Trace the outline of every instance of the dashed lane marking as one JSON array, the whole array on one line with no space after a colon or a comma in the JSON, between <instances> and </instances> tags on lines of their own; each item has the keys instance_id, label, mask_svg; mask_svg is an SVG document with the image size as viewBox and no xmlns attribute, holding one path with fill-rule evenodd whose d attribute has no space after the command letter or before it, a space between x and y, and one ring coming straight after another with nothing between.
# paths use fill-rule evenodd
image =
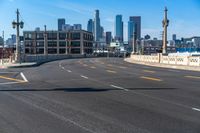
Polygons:
<instances>
[{"instance_id":1,"label":"dashed lane marking","mask_svg":"<svg viewBox=\"0 0 200 133\"><path fill-rule=\"evenodd\" d=\"M192 110L199 111L200 113L200 109L196 108L192 108Z\"/></svg>"},{"instance_id":2,"label":"dashed lane marking","mask_svg":"<svg viewBox=\"0 0 200 133\"><path fill-rule=\"evenodd\" d=\"M145 70L142 71L144 72L151 73L155 73L155 71Z\"/></svg>"},{"instance_id":3,"label":"dashed lane marking","mask_svg":"<svg viewBox=\"0 0 200 133\"><path fill-rule=\"evenodd\" d=\"M97 67L92 66L89 68L95 69Z\"/></svg>"},{"instance_id":4,"label":"dashed lane marking","mask_svg":"<svg viewBox=\"0 0 200 133\"><path fill-rule=\"evenodd\" d=\"M67 70L67 72L71 73L72 71L71 70Z\"/></svg>"},{"instance_id":5,"label":"dashed lane marking","mask_svg":"<svg viewBox=\"0 0 200 133\"><path fill-rule=\"evenodd\" d=\"M109 85L114 88L115 88L126 91L130 91L129 90L122 87L117 86L113 85Z\"/></svg>"},{"instance_id":6,"label":"dashed lane marking","mask_svg":"<svg viewBox=\"0 0 200 133\"><path fill-rule=\"evenodd\" d=\"M88 79L88 77L83 75L79 75L83 78Z\"/></svg>"},{"instance_id":7,"label":"dashed lane marking","mask_svg":"<svg viewBox=\"0 0 200 133\"><path fill-rule=\"evenodd\" d=\"M115 71L109 70L105 70L109 73L118 73Z\"/></svg>"},{"instance_id":8,"label":"dashed lane marking","mask_svg":"<svg viewBox=\"0 0 200 133\"><path fill-rule=\"evenodd\" d=\"M89 65L83 64L84 67L87 67Z\"/></svg>"},{"instance_id":9,"label":"dashed lane marking","mask_svg":"<svg viewBox=\"0 0 200 133\"><path fill-rule=\"evenodd\" d=\"M157 81L159 82L164 81L158 78L155 78L143 76L139 78L148 80Z\"/></svg>"},{"instance_id":10,"label":"dashed lane marking","mask_svg":"<svg viewBox=\"0 0 200 133\"><path fill-rule=\"evenodd\" d=\"M200 79L200 77L194 76L183 76L186 78L199 79Z\"/></svg>"},{"instance_id":11,"label":"dashed lane marking","mask_svg":"<svg viewBox=\"0 0 200 133\"><path fill-rule=\"evenodd\" d=\"M120 66L119 67L119 68L124 69L126 69L128 67Z\"/></svg>"}]
</instances>

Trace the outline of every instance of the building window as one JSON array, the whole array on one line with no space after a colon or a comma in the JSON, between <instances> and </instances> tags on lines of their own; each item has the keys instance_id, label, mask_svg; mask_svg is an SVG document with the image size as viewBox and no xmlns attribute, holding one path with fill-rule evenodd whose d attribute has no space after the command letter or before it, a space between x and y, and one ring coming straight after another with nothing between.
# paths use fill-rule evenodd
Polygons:
<instances>
[{"instance_id":1,"label":"building window","mask_svg":"<svg viewBox=\"0 0 200 133\"><path fill-rule=\"evenodd\" d=\"M66 49L59 49L59 54L65 54L66 53Z\"/></svg>"},{"instance_id":2,"label":"building window","mask_svg":"<svg viewBox=\"0 0 200 133\"><path fill-rule=\"evenodd\" d=\"M73 39L71 40L80 40L80 33L73 33L71 38Z\"/></svg>"},{"instance_id":3,"label":"building window","mask_svg":"<svg viewBox=\"0 0 200 133\"><path fill-rule=\"evenodd\" d=\"M42 33L38 33L37 36L37 40L43 40L44 38L44 34Z\"/></svg>"},{"instance_id":4,"label":"building window","mask_svg":"<svg viewBox=\"0 0 200 133\"><path fill-rule=\"evenodd\" d=\"M44 54L44 49L42 48L38 49L37 50L37 54Z\"/></svg>"},{"instance_id":5,"label":"building window","mask_svg":"<svg viewBox=\"0 0 200 133\"><path fill-rule=\"evenodd\" d=\"M44 42L37 42L37 47L44 47Z\"/></svg>"},{"instance_id":6,"label":"building window","mask_svg":"<svg viewBox=\"0 0 200 133\"><path fill-rule=\"evenodd\" d=\"M57 42L55 41L52 41L48 42L48 47L57 47Z\"/></svg>"},{"instance_id":7,"label":"building window","mask_svg":"<svg viewBox=\"0 0 200 133\"><path fill-rule=\"evenodd\" d=\"M66 47L66 42L64 41L60 42L59 43L59 47Z\"/></svg>"},{"instance_id":8,"label":"building window","mask_svg":"<svg viewBox=\"0 0 200 133\"><path fill-rule=\"evenodd\" d=\"M66 33L59 33L59 40L65 40L66 38Z\"/></svg>"},{"instance_id":9,"label":"building window","mask_svg":"<svg viewBox=\"0 0 200 133\"><path fill-rule=\"evenodd\" d=\"M57 54L57 49L51 48L49 49L48 50L48 54Z\"/></svg>"},{"instance_id":10,"label":"building window","mask_svg":"<svg viewBox=\"0 0 200 133\"><path fill-rule=\"evenodd\" d=\"M80 47L80 41L72 41L71 43L71 47Z\"/></svg>"},{"instance_id":11,"label":"building window","mask_svg":"<svg viewBox=\"0 0 200 133\"><path fill-rule=\"evenodd\" d=\"M72 54L80 54L80 48L72 48L71 51Z\"/></svg>"},{"instance_id":12,"label":"building window","mask_svg":"<svg viewBox=\"0 0 200 133\"><path fill-rule=\"evenodd\" d=\"M55 33L51 32L53 33L48 33L48 34L47 37L48 35L48 40L57 40L57 33Z\"/></svg>"}]
</instances>

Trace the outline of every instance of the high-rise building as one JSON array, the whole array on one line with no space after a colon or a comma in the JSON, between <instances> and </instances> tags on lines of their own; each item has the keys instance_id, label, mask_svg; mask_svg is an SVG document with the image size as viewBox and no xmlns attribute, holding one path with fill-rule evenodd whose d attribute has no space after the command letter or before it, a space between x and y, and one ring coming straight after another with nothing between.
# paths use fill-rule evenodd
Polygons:
<instances>
[{"instance_id":1,"label":"high-rise building","mask_svg":"<svg viewBox=\"0 0 200 133\"><path fill-rule=\"evenodd\" d=\"M62 30L60 31L66 31L73 30L73 26L72 26L69 24L64 24L66 25L62 25Z\"/></svg>"},{"instance_id":2,"label":"high-rise building","mask_svg":"<svg viewBox=\"0 0 200 133\"><path fill-rule=\"evenodd\" d=\"M132 27L134 28L135 26L136 38L137 39L141 39L141 16L131 16L129 19L129 21L130 23L133 22L133 26ZM132 24L129 25L131 26L129 27L130 29L128 30L133 31L133 28L132 30L131 27ZM131 36L132 36L132 34L128 35Z\"/></svg>"},{"instance_id":3,"label":"high-rise building","mask_svg":"<svg viewBox=\"0 0 200 133\"><path fill-rule=\"evenodd\" d=\"M106 32L106 44L110 44L112 40L112 32Z\"/></svg>"},{"instance_id":4,"label":"high-rise building","mask_svg":"<svg viewBox=\"0 0 200 133\"><path fill-rule=\"evenodd\" d=\"M103 38L104 36L104 29L101 25L100 32L100 38Z\"/></svg>"},{"instance_id":5,"label":"high-rise building","mask_svg":"<svg viewBox=\"0 0 200 133\"><path fill-rule=\"evenodd\" d=\"M177 34L173 34L172 36L172 40L175 41L177 40L176 35Z\"/></svg>"},{"instance_id":6,"label":"high-rise building","mask_svg":"<svg viewBox=\"0 0 200 133\"><path fill-rule=\"evenodd\" d=\"M123 41L123 26L122 15L117 15L115 21L115 39L121 42Z\"/></svg>"},{"instance_id":7,"label":"high-rise building","mask_svg":"<svg viewBox=\"0 0 200 133\"><path fill-rule=\"evenodd\" d=\"M87 31L92 32L93 34L94 30L94 23L92 19L89 19L87 26Z\"/></svg>"},{"instance_id":8,"label":"high-rise building","mask_svg":"<svg viewBox=\"0 0 200 133\"><path fill-rule=\"evenodd\" d=\"M64 26L65 24L65 19L64 18L60 18L59 20L58 18L58 31L62 31L63 24Z\"/></svg>"},{"instance_id":9,"label":"high-rise building","mask_svg":"<svg viewBox=\"0 0 200 133\"><path fill-rule=\"evenodd\" d=\"M129 43L133 40L133 36L135 31L135 26L134 22L130 21L128 21L128 39Z\"/></svg>"},{"instance_id":10,"label":"high-rise building","mask_svg":"<svg viewBox=\"0 0 200 133\"><path fill-rule=\"evenodd\" d=\"M74 24L73 27L74 30L82 30L82 25L80 24Z\"/></svg>"},{"instance_id":11,"label":"high-rise building","mask_svg":"<svg viewBox=\"0 0 200 133\"><path fill-rule=\"evenodd\" d=\"M101 35L100 31L101 33L100 19L99 14L99 10L95 10L95 14L94 23L94 41L98 42L100 40L101 36L100 33Z\"/></svg>"}]
</instances>

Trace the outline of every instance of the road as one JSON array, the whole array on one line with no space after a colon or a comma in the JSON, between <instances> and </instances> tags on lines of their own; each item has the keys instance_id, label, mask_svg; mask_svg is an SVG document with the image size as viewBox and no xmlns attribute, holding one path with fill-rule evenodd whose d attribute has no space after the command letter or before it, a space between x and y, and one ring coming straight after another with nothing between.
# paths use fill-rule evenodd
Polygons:
<instances>
[{"instance_id":1,"label":"road","mask_svg":"<svg viewBox=\"0 0 200 133\"><path fill-rule=\"evenodd\" d=\"M29 68L7 69L0 71L0 133L90 133L200 133L200 72L184 71L180 70L159 68L133 64L128 63L118 58L92 58L90 59L76 59L57 61L44 64L38 67Z\"/></svg>"}]
</instances>

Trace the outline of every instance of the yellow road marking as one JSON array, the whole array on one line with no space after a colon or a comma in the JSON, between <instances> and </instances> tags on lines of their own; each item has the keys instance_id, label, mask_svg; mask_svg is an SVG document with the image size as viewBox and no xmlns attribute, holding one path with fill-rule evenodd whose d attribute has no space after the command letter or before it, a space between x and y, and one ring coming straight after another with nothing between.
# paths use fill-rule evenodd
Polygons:
<instances>
[{"instance_id":1,"label":"yellow road marking","mask_svg":"<svg viewBox=\"0 0 200 133\"><path fill-rule=\"evenodd\" d=\"M140 78L148 80L157 81L161 82L163 80L156 78L149 77L144 76L140 77Z\"/></svg>"},{"instance_id":2,"label":"yellow road marking","mask_svg":"<svg viewBox=\"0 0 200 133\"><path fill-rule=\"evenodd\" d=\"M142 71L144 72L151 73L155 73L155 71L145 70Z\"/></svg>"},{"instance_id":3,"label":"yellow road marking","mask_svg":"<svg viewBox=\"0 0 200 133\"><path fill-rule=\"evenodd\" d=\"M194 76L183 76L186 78L199 79L200 79L200 77Z\"/></svg>"},{"instance_id":4,"label":"yellow road marking","mask_svg":"<svg viewBox=\"0 0 200 133\"><path fill-rule=\"evenodd\" d=\"M3 76L0 76L0 78L13 81L21 82L22 83L27 81L16 79Z\"/></svg>"},{"instance_id":5,"label":"yellow road marking","mask_svg":"<svg viewBox=\"0 0 200 133\"><path fill-rule=\"evenodd\" d=\"M89 68L95 69L97 67L92 66Z\"/></svg>"},{"instance_id":6,"label":"yellow road marking","mask_svg":"<svg viewBox=\"0 0 200 133\"><path fill-rule=\"evenodd\" d=\"M106 70L107 72L112 73L118 73L116 71L108 70Z\"/></svg>"}]
</instances>

